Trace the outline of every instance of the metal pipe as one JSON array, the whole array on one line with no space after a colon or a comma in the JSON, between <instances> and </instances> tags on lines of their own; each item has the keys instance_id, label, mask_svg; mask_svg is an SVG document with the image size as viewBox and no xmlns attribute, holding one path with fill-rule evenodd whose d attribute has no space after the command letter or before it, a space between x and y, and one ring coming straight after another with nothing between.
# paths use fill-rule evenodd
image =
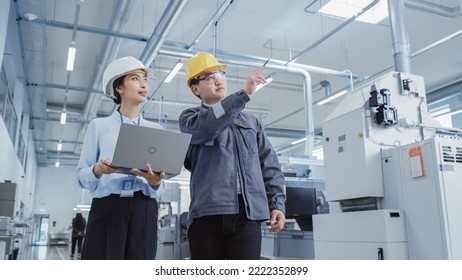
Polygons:
<instances>
[{"instance_id":1,"label":"metal pipe","mask_svg":"<svg viewBox=\"0 0 462 280\"><path fill-rule=\"evenodd\" d=\"M148 40L147 37L124 33L122 32L117 32L83 26L79 25L78 29L79 31L93 33L106 36L145 42ZM341 71L320 67L296 63L290 65L296 68L304 69L312 73L319 73L329 75L337 76L337 77L350 79L350 75ZM236 59L249 61L253 61L261 63L265 62L267 58L237 54L231 54L217 50L217 55L232 56ZM67 23L48 20L39 20L29 21L22 19L25 22L43 24L48 26L52 26L57 28L72 29L72 25ZM164 48L182 51L189 48L189 46L181 43L168 41L166 40L163 44ZM286 65L287 61L271 59L271 63L282 65ZM363 78L358 76L352 76L356 79ZM207 51L202 49L197 51ZM99 88L98 84L97 88Z\"/></svg>"},{"instance_id":2,"label":"metal pipe","mask_svg":"<svg viewBox=\"0 0 462 280\"><path fill-rule=\"evenodd\" d=\"M191 51L210 27L213 24L219 20L227 10L233 2L233 0L227 0L229 1L225 1L215 13L209 21L205 26L199 33L198 35L193 41L187 48L187 52Z\"/></svg>"},{"instance_id":3,"label":"metal pipe","mask_svg":"<svg viewBox=\"0 0 462 280\"><path fill-rule=\"evenodd\" d=\"M411 73L410 58L410 48L408 35L406 27L404 21L404 0L397 0L393 1L388 1L388 9L392 35L393 53L395 69L398 72Z\"/></svg>"},{"instance_id":4,"label":"metal pipe","mask_svg":"<svg viewBox=\"0 0 462 280\"><path fill-rule=\"evenodd\" d=\"M104 67L111 61L112 61L117 53L121 43L121 38L108 37L105 42L105 46L102 52L103 53L103 57L100 62L97 66L93 75L94 78L92 83L91 88L101 88L101 80ZM121 0L113 17L114 20L111 25L111 30L121 30L125 29L128 23L129 15L133 8L131 1L127 0ZM83 116L87 119L92 119L95 115L99 106L101 101L101 97L96 95L89 95L87 102L85 104L83 111ZM79 134L79 138L83 139L85 128L83 128Z\"/></svg>"},{"instance_id":5,"label":"metal pipe","mask_svg":"<svg viewBox=\"0 0 462 280\"><path fill-rule=\"evenodd\" d=\"M291 66L283 65L276 65L268 63L266 66L269 69L296 74L302 75L303 79L303 88L306 117L305 120L306 125L305 128L305 134L307 138L305 145L305 155L311 155L312 153L314 142L314 127L313 114L312 87L311 76L306 70L297 68ZM230 59L223 58L220 62L230 65L250 67L258 67L263 64L260 62L251 62L237 61ZM185 52L177 52L169 51L161 49L159 52L160 55L169 56L180 57L185 59L189 59L193 55Z\"/></svg>"},{"instance_id":6,"label":"metal pipe","mask_svg":"<svg viewBox=\"0 0 462 280\"><path fill-rule=\"evenodd\" d=\"M330 84L328 81L324 80L312 86L312 91L313 93L323 88L323 87L326 88L326 95L330 95ZM296 114L305 109L305 107L302 107L286 115L263 126L265 129L270 126L283 120Z\"/></svg>"},{"instance_id":7,"label":"metal pipe","mask_svg":"<svg viewBox=\"0 0 462 280\"><path fill-rule=\"evenodd\" d=\"M381 1L382 0L375 0L369 4L361 10L338 26L317 41L313 44L299 53L299 54L286 63L291 64L298 60L299 58L309 51L310 51L332 36L347 25L352 22L358 17Z\"/></svg>"},{"instance_id":8,"label":"metal pipe","mask_svg":"<svg viewBox=\"0 0 462 280\"><path fill-rule=\"evenodd\" d=\"M454 8L449 8L442 5L438 5L430 2L419 0L406 0L404 4L408 8L414 9L446 17L451 18L456 18L462 16L462 5L459 0L459 6Z\"/></svg>"},{"instance_id":9,"label":"metal pipe","mask_svg":"<svg viewBox=\"0 0 462 280\"><path fill-rule=\"evenodd\" d=\"M149 66L153 61L157 55L163 43L173 27L188 1L184 0L171 0L168 4L162 16L158 25L157 25L140 57L140 59L145 65Z\"/></svg>"}]
</instances>

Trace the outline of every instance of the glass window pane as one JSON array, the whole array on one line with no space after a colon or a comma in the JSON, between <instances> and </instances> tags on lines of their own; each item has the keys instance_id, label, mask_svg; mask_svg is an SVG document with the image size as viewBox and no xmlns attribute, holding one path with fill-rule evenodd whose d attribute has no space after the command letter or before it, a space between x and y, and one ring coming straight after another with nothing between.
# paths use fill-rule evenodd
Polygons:
<instances>
[{"instance_id":1,"label":"glass window pane","mask_svg":"<svg viewBox=\"0 0 462 280\"><path fill-rule=\"evenodd\" d=\"M5 125L12 141L12 143L14 143L16 135L17 121L17 117L10 97L7 94L6 99L5 110L4 119Z\"/></svg>"}]
</instances>

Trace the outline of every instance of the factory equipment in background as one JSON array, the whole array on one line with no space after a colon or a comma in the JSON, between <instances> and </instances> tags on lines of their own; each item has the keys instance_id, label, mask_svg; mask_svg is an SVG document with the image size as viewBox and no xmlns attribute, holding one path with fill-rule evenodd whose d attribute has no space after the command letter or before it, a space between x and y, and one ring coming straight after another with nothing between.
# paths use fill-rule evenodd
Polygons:
<instances>
[{"instance_id":1,"label":"factory equipment in background","mask_svg":"<svg viewBox=\"0 0 462 280\"><path fill-rule=\"evenodd\" d=\"M190 257L185 225L183 221L189 206L189 187L185 187L179 182L172 182L166 181L165 186L165 191L158 200L159 208L158 235L158 243L156 259L171 260L186 259Z\"/></svg>"},{"instance_id":2,"label":"factory equipment in background","mask_svg":"<svg viewBox=\"0 0 462 280\"><path fill-rule=\"evenodd\" d=\"M270 233L270 227L264 223L262 225L262 258L269 259L315 259L314 245L313 240L313 232L312 215L319 213L328 213L329 209L323 193L324 187L324 180L316 179L317 173L322 166L322 161L306 157L281 157L280 160L286 181L286 223L284 229L277 233Z\"/></svg>"},{"instance_id":3,"label":"factory equipment in background","mask_svg":"<svg viewBox=\"0 0 462 280\"><path fill-rule=\"evenodd\" d=\"M424 80L420 76L396 72L391 72L364 84L346 96L323 122L325 185L325 194L330 206L330 214L313 216L313 228L316 259L462 259L462 224L456 222L456 218L462 211L462 204L456 202L462 197L460 185L462 178L462 130L444 128L432 119L427 108Z\"/></svg>"}]
</instances>

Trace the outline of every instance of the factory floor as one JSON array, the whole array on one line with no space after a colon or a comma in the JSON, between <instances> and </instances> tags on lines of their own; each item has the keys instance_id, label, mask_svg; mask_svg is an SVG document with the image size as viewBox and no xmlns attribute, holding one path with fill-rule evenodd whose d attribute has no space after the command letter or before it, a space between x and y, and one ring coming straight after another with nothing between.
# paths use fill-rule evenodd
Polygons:
<instances>
[{"instance_id":1,"label":"factory floor","mask_svg":"<svg viewBox=\"0 0 462 280\"><path fill-rule=\"evenodd\" d=\"M70 245L60 245L38 246L34 246L26 245L23 252L19 252L17 259L20 260L70 260Z\"/></svg>"}]
</instances>

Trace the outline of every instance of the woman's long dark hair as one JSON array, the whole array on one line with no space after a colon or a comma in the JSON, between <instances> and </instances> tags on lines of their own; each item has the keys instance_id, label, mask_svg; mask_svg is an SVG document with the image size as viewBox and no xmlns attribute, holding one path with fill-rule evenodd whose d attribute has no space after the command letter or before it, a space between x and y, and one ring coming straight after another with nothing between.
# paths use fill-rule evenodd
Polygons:
<instances>
[{"instance_id":1,"label":"woman's long dark hair","mask_svg":"<svg viewBox=\"0 0 462 280\"><path fill-rule=\"evenodd\" d=\"M75 219L75 225L76 229L82 230L84 226L84 219L81 213L77 213Z\"/></svg>"}]
</instances>

